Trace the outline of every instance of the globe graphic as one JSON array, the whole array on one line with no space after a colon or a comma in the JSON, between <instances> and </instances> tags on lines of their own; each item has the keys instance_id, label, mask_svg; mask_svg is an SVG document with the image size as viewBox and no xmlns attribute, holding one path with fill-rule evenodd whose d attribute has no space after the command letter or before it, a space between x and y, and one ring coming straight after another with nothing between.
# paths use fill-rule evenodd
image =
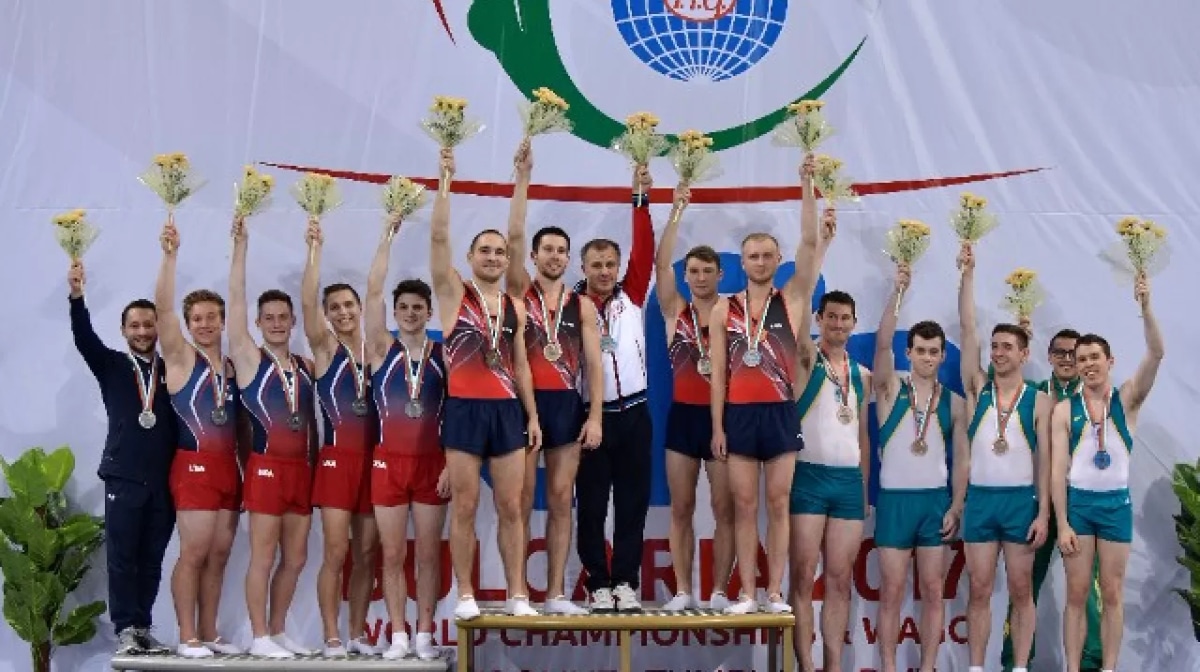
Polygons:
<instances>
[{"instance_id":1,"label":"globe graphic","mask_svg":"<svg viewBox=\"0 0 1200 672\"><path fill-rule=\"evenodd\" d=\"M635 56L661 74L680 81L722 81L741 75L760 61L769 51L779 37L786 18L788 0L611 0L615 23L622 37Z\"/></svg>"}]
</instances>

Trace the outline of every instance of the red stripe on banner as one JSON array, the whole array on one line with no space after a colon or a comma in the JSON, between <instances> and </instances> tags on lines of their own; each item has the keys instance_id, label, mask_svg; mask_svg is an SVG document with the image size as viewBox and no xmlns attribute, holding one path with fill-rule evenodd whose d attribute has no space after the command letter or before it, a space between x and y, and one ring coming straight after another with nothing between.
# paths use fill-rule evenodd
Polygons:
<instances>
[{"instance_id":1,"label":"red stripe on banner","mask_svg":"<svg viewBox=\"0 0 1200 672\"><path fill-rule=\"evenodd\" d=\"M1046 168L1025 169L950 177L904 180L854 184L853 189L861 196L885 194L959 185L1039 172ZM801 200L800 186L764 186L760 187L716 187L692 189L691 203L757 203ZM530 186L529 195L530 200L600 203L628 203L631 191L629 186L576 186L535 184ZM390 179L390 175L336 170L266 162L259 162L263 165L291 171L321 173L338 179L379 184L384 184ZM489 197L511 198L513 184L507 183L456 180L452 184L451 193ZM673 196L673 187L659 187L651 190L651 198L658 202L669 203ZM437 178L409 178L431 189L438 188Z\"/></svg>"},{"instance_id":2,"label":"red stripe on banner","mask_svg":"<svg viewBox=\"0 0 1200 672\"><path fill-rule=\"evenodd\" d=\"M443 27L445 31L453 43L456 44L456 42L452 32L442 4L442 0L432 0L434 6Z\"/></svg>"}]
</instances>

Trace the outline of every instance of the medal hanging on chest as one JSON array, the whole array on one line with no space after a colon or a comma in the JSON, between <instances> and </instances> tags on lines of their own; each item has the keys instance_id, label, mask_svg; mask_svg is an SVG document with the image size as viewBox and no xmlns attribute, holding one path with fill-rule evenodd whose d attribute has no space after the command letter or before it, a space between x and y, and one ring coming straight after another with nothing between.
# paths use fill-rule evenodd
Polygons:
<instances>
[{"instance_id":1,"label":"medal hanging on chest","mask_svg":"<svg viewBox=\"0 0 1200 672\"><path fill-rule=\"evenodd\" d=\"M700 375L706 377L710 376L712 372L712 362L708 348L707 340L703 329L698 319L698 315L694 303L689 303L689 308L692 324L694 330L698 356L697 363L697 370Z\"/></svg>"},{"instance_id":2,"label":"medal hanging on chest","mask_svg":"<svg viewBox=\"0 0 1200 672\"><path fill-rule=\"evenodd\" d=\"M597 315L598 325L601 331L600 344L600 349L602 353L609 354L615 353L617 349L617 339L612 335L611 326L611 316L610 311L612 303L614 299L610 296L597 311Z\"/></svg>"},{"instance_id":3,"label":"medal hanging on chest","mask_svg":"<svg viewBox=\"0 0 1200 672\"><path fill-rule=\"evenodd\" d=\"M745 317L747 348L742 358L743 365L753 368L760 366L763 360L760 348L768 313L774 294L773 290L768 295L764 302L763 309L755 328L752 313L750 298L747 289L743 294L745 309Z\"/></svg>"},{"instance_id":4,"label":"medal hanging on chest","mask_svg":"<svg viewBox=\"0 0 1200 672\"><path fill-rule=\"evenodd\" d=\"M558 337L563 317L563 310L568 293L565 286L560 289L557 311L551 316L544 293L535 281L534 286L538 296L543 322L546 332L547 342L543 349L543 355L548 362L555 363L563 356L563 349Z\"/></svg>"},{"instance_id":5,"label":"medal hanging on chest","mask_svg":"<svg viewBox=\"0 0 1200 672\"><path fill-rule=\"evenodd\" d=\"M940 384L935 380L929 397L924 405L923 411L917 411L915 407L917 400L916 389L910 378L908 385L911 401L914 405L913 414L916 427L916 438L911 449L916 456L923 456L927 454L928 448L927 433L935 399L940 399Z\"/></svg>"},{"instance_id":6,"label":"medal hanging on chest","mask_svg":"<svg viewBox=\"0 0 1200 672\"><path fill-rule=\"evenodd\" d=\"M194 350L205 362L207 366L207 376L210 387L213 391L214 407L210 414L210 419L215 426L224 426L228 421L228 412L225 406L227 393L228 379L225 373L225 368L219 375L213 362L205 352L193 343L190 343ZM224 360L221 361L224 367Z\"/></svg>"},{"instance_id":7,"label":"medal hanging on chest","mask_svg":"<svg viewBox=\"0 0 1200 672\"><path fill-rule=\"evenodd\" d=\"M405 358L404 367L408 399L405 405L405 416L411 419L421 418L423 414L423 404L420 398L423 385L423 378L426 365L429 358L429 344L427 336L420 348L420 358L413 358L407 346L401 341Z\"/></svg>"},{"instance_id":8,"label":"medal hanging on chest","mask_svg":"<svg viewBox=\"0 0 1200 672\"><path fill-rule=\"evenodd\" d=\"M141 410L138 416L138 425L147 430L154 428L157 421L156 416L152 409L158 382L158 355L152 354L148 378L143 375L141 367L138 362L138 358L133 353L126 353L133 368L137 385Z\"/></svg>"},{"instance_id":9,"label":"medal hanging on chest","mask_svg":"<svg viewBox=\"0 0 1200 672\"><path fill-rule=\"evenodd\" d=\"M1007 410L1002 409L1000 405L1000 390L993 380L993 403L996 407L997 419L997 437L993 444L993 452L997 455L1003 455L1007 453L1010 447L1006 437L1006 429L1010 419L1017 411L1018 406L1025 393L1026 385L1022 382L1013 393Z\"/></svg>"},{"instance_id":10,"label":"medal hanging on chest","mask_svg":"<svg viewBox=\"0 0 1200 672\"><path fill-rule=\"evenodd\" d=\"M499 347L505 312L504 296L502 291L497 291L497 301L498 311L494 320L486 299L473 278L471 283L479 298L480 305L484 315L484 319L488 340L485 362L489 368L498 370L502 368L503 361Z\"/></svg>"},{"instance_id":11,"label":"medal hanging on chest","mask_svg":"<svg viewBox=\"0 0 1200 672\"><path fill-rule=\"evenodd\" d=\"M367 388L365 372L365 342L363 343L360 351L363 355L361 360L356 358L352 349L346 343L339 341L339 345L345 350L355 377L355 398L351 404L351 409L354 415L361 417L366 416L369 409L366 397Z\"/></svg>"},{"instance_id":12,"label":"medal hanging on chest","mask_svg":"<svg viewBox=\"0 0 1200 672\"><path fill-rule=\"evenodd\" d=\"M274 371L278 378L283 389L288 410L287 426L291 431L298 432L303 428L304 422L299 410L299 383L300 369L293 354L288 353L288 363L291 370L285 369L282 361L268 348L262 348L271 360Z\"/></svg>"},{"instance_id":13,"label":"medal hanging on chest","mask_svg":"<svg viewBox=\"0 0 1200 672\"><path fill-rule=\"evenodd\" d=\"M1090 404L1086 394L1081 392L1085 426L1091 428L1096 442L1097 449L1092 461L1095 467L1102 471L1111 467L1112 458L1106 447L1107 422L1110 416L1110 403L1102 403L1102 413L1098 421L1094 421L1090 412Z\"/></svg>"},{"instance_id":14,"label":"medal hanging on chest","mask_svg":"<svg viewBox=\"0 0 1200 672\"><path fill-rule=\"evenodd\" d=\"M822 349L818 349L819 357L827 379L835 386L835 399L838 405L836 415L839 422L844 425L849 425L855 418L854 408L850 402L850 367L848 354L844 354L842 365L842 375L841 380L834 374L831 361Z\"/></svg>"}]
</instances>

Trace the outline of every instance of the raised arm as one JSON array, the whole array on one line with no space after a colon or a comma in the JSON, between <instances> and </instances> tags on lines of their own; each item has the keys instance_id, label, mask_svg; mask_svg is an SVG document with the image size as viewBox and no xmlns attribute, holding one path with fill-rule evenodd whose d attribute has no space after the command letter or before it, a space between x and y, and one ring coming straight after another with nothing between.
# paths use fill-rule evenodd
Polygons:
<instances>
[{"instance_id":1,"label":"raised arm","mask_svg":"<svg viewBox=\"0 0 1200 672\"><path fill-rule=\"evenodd\" d=\"M656 252L656 289L661 311L670 329L674 319L682 309L682 298L678 290L673 265L674 250L678 236L678 230L682 215L690 200L690 189L681 182L676 188L671 213Z\"/></svg>"},{"instance_id":2,"label":"raised arm","mask_svg":"<svg viewBox=\"0 0 1200 672\"><path fill-rule=\"evenodd\" d=\"M727 458L727 449L723 421L723 414L726 397L728 372L727 334L725 326L728 315L728 298L720 298L714 306L709 316L709 347L712 370L710 377L710 408L713 432L711 445L715 458L723 460Z\"/></svg>"},{"instance_id":3,"label":"raised arm","mask_svg":"<svg viewBox=\"0 0 1200 672\"><path fill-rule=\"evenodd\" d=\"M525 409L528 420L527 427L528 447L534 450L540 449L542 440L539 417L537 411L533 388L533 382L524 337L524 332L527 316L525 312L523 302L513 301L512 304L517 316L517 326L514 336L514 344L513 349L517 391L518 396Z\"/></svg>"},{"instance_id":4,"label":"raised arm","mask_svg":"<svg viewBox=\"0 0 1200 672\"><path fill-rule=\"evenodd\" d=\"M174 307L175 285L177 270L177 256L180 244L179 236L172 217L168 219L159 238L164 253L155 287L155 300L157 316L157 333L164 361L168 369L168 389L177 390L187 379L180 380L178 386L172 384L172 371L190 371L194 355L183 335L181 323Z\"/></svg>"},{"instance_id":5,"label":"raised arm","mask_svg":"<svg viewBox=\"0 0 1200 672\"><path fill-rule=\"evenodd\" d=\"M632 241L627 268L622 281L622 289L638 307L644 306L654 268L654 253L655 243L652 219L650 213L648 195L653 184L649 170L643 166L635 168L632 225Z\"/></svg>"},{"instance_id":6,"label":"raised arm","mask_svg":"<svg viewBox=\"0 0 1200 672\"><path fill-rule=\"evenodd\" d=\"M229 306L227 322L227 331L231 356L238 374L239 385L243 387L247 385L253 380L259 361L258 347L249 329L248 312L248 303L246 295L246 259L248 243L248 231L244 221L239 218L234 221L232 228L233 248L229 281Z\"/></svg>"},{"instance_id":7,"label":"raised arm","mask_svg":"<svg viewBox=\"0 0 1200 672\"><path fill-rule=\"evenodd\" d=\"M899 265L897 269L895 284L884 307L876 336L873 372L874 390L878 401L890 404L899 389L899 381L895 373L894 357L892 344L897 326L896 305L901 293L908 287L911 277L908 265ZM884 417L881 410L881 423Z\"/></svg>"},{"instance_id":8,"label":"raised arm","mask_svg":"<svg viewBox=\"0 0 1200 672\"><path fill-rule=\"evenodd\" d=\"M813 177L815 158L809 153L805 158L800 170L802 191L802 197L800 223L801 233L800 240L795 257L795 272L782 289L790 305L807 304L811 297L816 281L818 270L816 262L817 247L820 236L818 230L818 212Z\"/></svg>"},{"instance_id":9,"label":"raised arm","mask_svg":"<svg viewBox=\"0 0 1200 672\"><path fill-rule=\"evenodd\" d=\"M510 204L507 236L509 263L506 273L506 290L510 296L521 299L532 280L526 267L525 259L527 255L525 242L528 199L528 193L533 165L533 158L529 139L527 137L520 146L514 159L516 170L516 180Z\"/></svg>"},{"instance_id":10,"label":"raised arm","mask_svg":"<svg viewBox=\"0 0 1200 672\"><path fill-rule=\"evenodd\" d=\"M1123 404L1130 414L1136 414L1145 401L1155 381L1162 360L1165 354L1165 344L1150 302L1149 282L1144 278L1140 278L1135 285L1135 297L1141 306L1146 346L1146 351L1133 377L1124 383L1120 392Z\"/></svg>"},{"instance_id":11,"label":"raised arm","mask_svg":"<svg viewBox=\"0 0 1200 672\"><path fill-rule=\"evenodd\" d=\"M601 352L599 343L600 339L597 310L594 303L586 297L579 298L583 352L589 396L589 410L579 438L581 446L586 449L597 448L602 438L602 415L604 392L604 375Z\"/></svg>"},{"instance_id":12,"label":"raised arm","mask_svg":"<svg viewBox=\"0 0 1200 672\"><path fill-rule=\"evenodd\" d=\"M973 403L983 386L985 374L981 368L981 347L977 330L973 286L975 263L972 247L963 244L958 257L958 264L962 272L958 298L961 334L960 372L965 392Z\"/></svg>"},{"instance_id":13,"label":"raised arm","mask_svg":"<svg viewBox=\"0 0 1200 672\"><path fill-rule=\"evenodd\" d=\"M453 265L449 223L450 213L447 187L444 194L440 188L435 196L431 217L431 254L430 259L432 284L439 303L443 324L448 334L451 324L446 321L454 319L455 307L462 301L463 287L462 281ZM450 181L454 174L455 168L452 150L442 149L440 161L440 172L446 181Z\"/></svg>"},{"instance_id":14,"label":"raised arm","mask_svg":"<svg viewBox=\"0 0 1200 672\"><path fill-rule=\"evenodd\" d=\"M394 338L387 328L384 288L388 272L391 243L401 224L399 220L388 223L381 236L368 273L364 313L364 328L370 360L382 359L392 345Z\"/></svg>"},{"instance_id":15,"label":"raised arm","mask_svg":"<svg viewBox=\"0 0 1200 672\"><path fill-rule=\"evenodd\" d=\"M303 328L311 350L318 361L323 358L328 361L333 350L335 337L327 325L320 299L320 265L323 246L323 233L318 219L309 218L305 238L309 250L302 279L301 300Z\"/></svg>"},{"instance_id":16,"label":"raised arm","mask_svg":"<svg viewBox=\"0 0 1200 672\"><path fill-rule=\"evenodd\" d=\"M1067 513L1067 478L1070 466L1069 424L1070 416L1070 402L1065 400L1057 403L1053 409L1051 423L1051 467L1051 488L1053 500L1053 509L1057 518L1060 542L1064 554L1071 554L1068 537L1074 536L1065 534L1070 528Z\"/></svg>"},{"instance_id":17,"label":"raised arm","mask_svg":"<svg viewBox=\"0 0 1200 672\"><path fill-rule=\"evenodd\" d=\"M70 319L72 333L75 345L89 368L98 379L102 378L108 361L109 349L101 340L94 330L84 298L85 271L81 260L74 260L71 265L68 275L68 283L70 290Z\"/></svg>"}]
</instances>

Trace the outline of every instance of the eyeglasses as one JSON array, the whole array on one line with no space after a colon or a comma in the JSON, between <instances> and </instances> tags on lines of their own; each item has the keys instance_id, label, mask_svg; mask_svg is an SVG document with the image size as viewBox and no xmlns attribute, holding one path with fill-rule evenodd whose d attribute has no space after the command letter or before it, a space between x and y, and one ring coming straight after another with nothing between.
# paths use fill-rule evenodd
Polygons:
<instances>
[{"instance_id":1,"label":"eyeglasses","mask_svg":"<svg viewBox=\"0 0 1200 672\"><path fill-rule=\"evenodd\" d=\"M1074 359L1074 352L1070 350L1064 349L1060 349L1056 348L1051 350L1050 353L1051 356L1058 359Z\"/></svg>"}]
</instances>

